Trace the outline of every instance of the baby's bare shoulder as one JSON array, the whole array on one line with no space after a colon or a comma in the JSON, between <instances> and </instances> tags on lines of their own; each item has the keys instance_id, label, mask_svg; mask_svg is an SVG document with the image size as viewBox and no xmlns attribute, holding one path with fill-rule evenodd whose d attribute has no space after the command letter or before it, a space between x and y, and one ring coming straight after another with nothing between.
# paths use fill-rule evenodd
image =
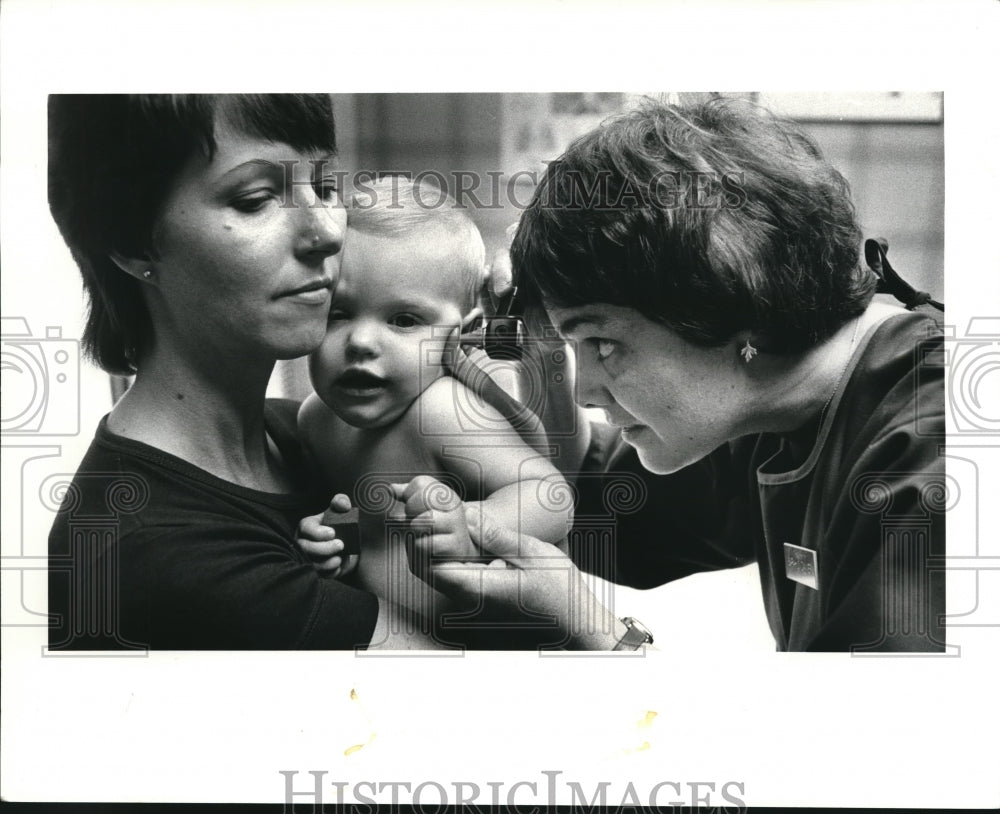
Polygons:
<instances>
[{"instance_id":1,"label":"baby's bare shoulder","mask_svg":"<svg viewBox=\"0 0 1000 814\"><path fill-rule=\"evenodd\" d=\"M300 436L307 443L311 440L328 435L335 429L339 421L336 414L314 393L306 397L300 406L297 416L297 425Z\"/></svg>"},{"instance_id":2,"label":"baby's bare shoulder","mask_svg":"<svg viewBox=\"0 0 1000 814\"><path fill-rule=\"evenodd\" d=\"M419 423L421 430L439 434L457 434L463 431L464 424L462 418L469 413L468 404L470 398L475 398L472 392L462 383L450 376L444 374L433 382L421 393L410 412Z\"/></svg>"}]
</instances>

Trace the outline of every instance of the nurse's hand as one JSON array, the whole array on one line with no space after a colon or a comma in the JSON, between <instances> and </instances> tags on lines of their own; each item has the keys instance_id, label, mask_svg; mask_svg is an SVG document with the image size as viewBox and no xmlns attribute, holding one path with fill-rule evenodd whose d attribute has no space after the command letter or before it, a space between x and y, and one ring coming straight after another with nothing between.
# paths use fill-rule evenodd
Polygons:
<instances>
[{"instance_id":1,"label":"nurse's hand","mask_svg":"<svg viewBox=\"0 0 1000 814\"><path fill-rule=\"evenodd\" d=\"M493 314L513 288L513 273L509 250L506 246L498 249L494 254L488 269L486 280L486 292ZM508 227L506 232L508 244L512 240L517 224L515 223Z\"/></svg>"},{"instance_id":2,"label":"nurse's hand","mask_svg":"<svg viewBox=\"0 0 1000 814\"><path fill-rule=\"evenodd\" d=\"M591 428L587 414L576 405L576 372L573 354L566 353L566 343L559 339L546 314L539 309L529 309L522 315L526 331L523 361L520 366L521 392L533 395L531 403L519 406L519 411L500 406L485 389L475 387L476 375L482 380L480 369L489 367L489 361L484 352L473 350L454 356L453 375L496 407L517 428L533 426L530 420L540 420L542 432L536 432L542 443L550 445L552 462L571 483L576 479L591 441ZM492 314L508 299L514 287L513 273L509 250L502 246L493 256L486 282L484 301L490 303ZM507 229L507 241L512 240L517 223Z\"/></svg>"},{"instance_id":3,"label":"nurse's hand","mask_svg":"<svg viewBox=\"0 0 1000 814\"><path fill-rule=\"evenodd\" d=\"M430 476L422 475L414 478L407 484L393 484L393 489L413 533L410 537L429 540L432 557L454 560L475 560L480 554L470 537L466 524L465 505L451 487ZM411 569L415 572L426 569L413 568L417 558L411 560Z\"/></svg>"},{"instance_id":4,"label":"nurse's hand","mask_svg":"<svg viewBox=\"0 0 1000 814\"><path fill-rule=\"evenodd\" d=\"M480 608L499 621L538 621L539 615L555 621L562 635L564 646L570 649L612 650L626 633L624 625L600 602L587 586L582 574L565 554L556 546L491 523L477 507L467 507L466 526L473 541L486 557L473 561L457 559L441 560L434 551L431 538L417 539L413 554L424 562L425 580L454 600L469 607Z\"/></svg>"}]
</instances>

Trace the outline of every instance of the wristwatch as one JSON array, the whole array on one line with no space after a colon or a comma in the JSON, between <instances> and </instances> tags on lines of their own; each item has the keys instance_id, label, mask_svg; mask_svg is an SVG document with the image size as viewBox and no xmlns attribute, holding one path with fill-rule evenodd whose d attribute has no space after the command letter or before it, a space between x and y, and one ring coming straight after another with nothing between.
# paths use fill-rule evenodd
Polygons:
<instances>
[{"instance_id":1,"label":"wristwatch","mask_svg":"<svg viewBox=\"0 0 1000 814\"><path fill-rule=\"evenodd\" d=\"M652 633L640 622L636 619L632 617L624 617L619 620L626 626L627 630L623 637L618 642L612 650L614 651L629 650L636 650L644 645L651 645L654 641Z\"/></svg>"}]
</instances>

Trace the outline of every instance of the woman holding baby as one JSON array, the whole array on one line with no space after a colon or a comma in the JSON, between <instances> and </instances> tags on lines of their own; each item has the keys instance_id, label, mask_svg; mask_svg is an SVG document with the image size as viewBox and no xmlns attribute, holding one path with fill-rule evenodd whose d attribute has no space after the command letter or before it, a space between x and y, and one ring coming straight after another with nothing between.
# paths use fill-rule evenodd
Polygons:
<instances>
[{"instance_id":1,"label":"woman holding baby","mask_svg":"<svg viewBox=\"0 0 1000 814\"><path fill-rule=\"evenodd\" d=\"M921 552L937 553L943 542L941 515L928 494L940 483L940 368L915 369L915 352L936 342L932 320L873 302L875 276L858 268L858 230L843 181L794 128L750 111L711 106L693 111L656 107L631 114L583 138L550 167L518 229L511 254L519 286L577 348L580 404L602 408L628 448L590 454L594 472L641 471L657 512L617 518L619 533L605 576L646 587L697 571L758 560L771 627L782 649L938 649L944 589L927 577L926 557L910 557L899 576L914 591L919 637L883 613L882 577L894 561L875 509L865 505L864 477L881 474L896 510L928 509ZM386 608L374 595L316 571L313 556L339 557L340 548L318 521L329 495L300 451L293 405L264 400L274 362L313 352L324 338L345 237L345 214L336 188L335 143L328 96L93 97L53 97L50 103L50 205L81 269L90 303L84 346L106 371L135 374L135 383L100 425L50 535L51 647L97 649L149 646L158 649L348 648L385 640ZM632 649L650 641L639 622L618 619L590 593L574 563L560 548L506 528L481 511L451 512L428 534L427 502L400 486L400 513L423 526L412 538L410 568L454 600L467 603L491 626L543 620L563 647ZM131 490L112 536L96 540L79 532L81 518L109 514L109 494ZM596 187L600 205L555 206L549 195ZM600 477L580 479L580 508L600 499ZM594 562L581 541L570 535L571 555Z\"/></svg>"},{"instance_id":2,"label":"woman holding baby","mask_svg":"<svg viewBox=\"0 0 1000 814\"><path fill-rule=\"evenodd\" d=\"M453 208L411 206L396 214L397 190L370 187L380 200L355 207L353 251L345 253L347 219L339 185L331 99L324 95L53 96L50 101L50 208L80 268L91 307L82 343L91 358L108 372L134 376L134 383L99 425L50 533L50 646L54 649L327 649L432 646L447 604L437 604L426 584L410 575L404 546L367 546L360 568L334 530L318 522L336 487L352 494L368 471L387 473L404 499L396 512L402 525L423 496L403 490L415 474L454 475L467 502L500 519L537 503L539 485L562 476L497 414L500 439L464 438L454 398L464 386L445 377L442 361L447 329L473 318L484 269L484 248L471 219ZM304 405L264 399L275 361L311 354L319 395ZM568 505L554 509L538 504L523 528L558 543L566 534ZM89 519L113 515L113 532L99 537L87 531ZM436 515L439 535L446 518L465 523L458 504ZM296 529L304 517L316 540L297 540ZM465 555L475 553L464 526ZM468 628L451 637L466 645ZM441 449L453 446L465 455L445 455ZM424 363L433 344L437 361Z\"/></svg>"},{"instance_id":3,"label":"woman holding baby","mask_svg":"<svg viewBox=\"0 0 1000 814\"><path fill-rule=\"evenodd\" d=\"M274 363L314 351L324 336L344 242L346 218L338 187L331 99L325 95L52 96L50 100L50 207L82 273L90 307L83 343L91 358L109 372L135 375L134 383L99 426L50 535L50 609L60 621L49 631L52 648L255 649L346 648L369 643L380 619L380 604L373 595L320 575L293 541L300 518L322 511L331 498L303 460L295 430L295 404L264 401ZM81 518L109 515L109 496L124 490L131 494L111 537L95 541L75 531Z\"/></svg>"}]
</instances>

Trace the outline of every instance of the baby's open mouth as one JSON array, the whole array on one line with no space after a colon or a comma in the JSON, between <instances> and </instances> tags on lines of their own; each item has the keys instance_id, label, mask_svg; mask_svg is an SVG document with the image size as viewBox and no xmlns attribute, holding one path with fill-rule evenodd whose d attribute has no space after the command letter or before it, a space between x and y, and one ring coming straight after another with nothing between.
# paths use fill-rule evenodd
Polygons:
<instances>
[{"instance_id":1,"label":"baby's open mouth","mask_svg":"<svg viewBox=\"0 0 1000 814\"><path fill-rule=\"evenodd\" d=\"M366 370L347 370L337 378L336 383L338 387L348 392L364 393L384 388L389 381Z\"/></svg>"}]
</instances>

